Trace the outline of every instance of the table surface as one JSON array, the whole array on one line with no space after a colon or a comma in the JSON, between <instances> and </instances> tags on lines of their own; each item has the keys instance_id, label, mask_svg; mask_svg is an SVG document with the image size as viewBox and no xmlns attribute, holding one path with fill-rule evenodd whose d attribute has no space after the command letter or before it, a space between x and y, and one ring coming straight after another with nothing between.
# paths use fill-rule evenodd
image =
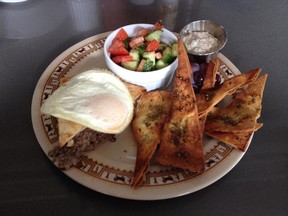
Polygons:
<instances>
[{"instance_id":1,"label":"table surface","mask_svg":"<svg viewBox=\"0 0 288 216\"><path fill-rule=\"evenodd\" d=\"M0 112L1 118L0 159L1 163L0 182L0 215L161 215L274 215L287 215L288 207L288 148L287 144L288 134L287 118L288 102L287 98L288 66L287 62L288 40L288 0L246 0L236 1L220 0L216 1L208 0L199 1L193 0L169 0L155 1L137 0L131 1L105 0L28 0L27 2L10 4L0 2L0 61L1 87ZM165 26L172 31L177 32L189 22L201 19L208 19L222 24L228 33L228 43L221 52L232 61L242 73L260 66L269 75L264 92L262 116L258 121L264 123L263 128L255 134L250 147L239 163L225 176L213 184L197 192L176 198L156 201L139 201L116 198L93 191L77 183L58 170L42 151L32 128L31 113L32 96L38 80L45 69L58 55L77 42L94 35L113 30L124 25L134 23L153 23L161 17Z\"/></svg>"}]
</instances>

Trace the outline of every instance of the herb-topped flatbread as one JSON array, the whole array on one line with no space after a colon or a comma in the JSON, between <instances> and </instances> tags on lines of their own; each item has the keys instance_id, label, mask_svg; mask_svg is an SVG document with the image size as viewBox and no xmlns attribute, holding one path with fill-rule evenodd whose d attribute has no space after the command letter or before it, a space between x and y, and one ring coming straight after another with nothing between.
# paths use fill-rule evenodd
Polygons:
<instances>
[{"instance_id":1,"label":"herb-topped flatbread","mask_svg":"<svg viewBox=\"0 0 288 216\"><path fill-rule=\"evenodd\" d=\"M184 46L181 40L178 38L178 67L175 76L173 90L173 99L170 113L165 124L162 135L159 150L156 159L160 164L180 168L187 169L193 172L199 173L204 172L205 167L204 160L204 153L202 139L202 134L199 123L198 111L196 103L196 99L191 80L192 69Z\"/></svg>"},{"instance_id":2,"label":"herb-topped flatbread","mask_svg":"<svg viewBox=\"0 0 288 216\"><path fill-rule=\"evenodd\" d=\"M132 187L137 187L141 185L144 176L147 171L150 161L160 141L164 124L170 110L172 99L172 93L165 91L156 91L152 92L149 92L143 95L142 95L134 112L134 118L132 122L133 134L137 144L137 152L136 163L134 173L134 177L132 183Z\"/></svg>"},{"instance_id":3,"label":"herb-topped flatbread","mask_svg":"<svg viewBox=\"0 0 288 216\"><path fill-rule=\"evenodd\" d=\"M211 111L215 105L219 103L224 97L230 94L232 94L239 88L251 81L255 80L258 76L261 71L261 69L255 69L250 71L234 77L226 81L218 87L217 88L205 89L201 90L200 94L196 94L196 98L199 115L200 116Z\"/></svg>"},{"instance_id":4,"label":"herb-topped flatbread","mask_svg":"<svg viewBox=\"0 0 288 216\"><path fill-rule=\"evenodd\" d=\"M208 115L206 122L205 129L205 133L226 143L230 144L239 149L245 151L247 142L252 133L262 127L262 124L257 123L257 119L261 116L262 104L263 93L267 77L266 73L255 81L248 84L240 90L235 94L232 101L228 106L223 108L219 108L215 107Z\"/></svg>"}]
</instances>

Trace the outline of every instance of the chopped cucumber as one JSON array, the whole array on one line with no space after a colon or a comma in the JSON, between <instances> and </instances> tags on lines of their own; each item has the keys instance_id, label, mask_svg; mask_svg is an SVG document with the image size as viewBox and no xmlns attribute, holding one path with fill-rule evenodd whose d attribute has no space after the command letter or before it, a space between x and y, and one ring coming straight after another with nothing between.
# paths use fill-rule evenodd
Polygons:
<instances>
[{"instance_id":1,"label":"chopped cucumber","mask_svg":"<svg viewBox=\"0 0 288 216\"><path fill-rule=\"evenodd\" d=\"M131 40L131 38L129 37L123 41L125 45L125 48L128 49L129 49L129 43Z\"/></svg>"},{"instance_id":2,"label":"chopped cucumber","mask_svg":"<svg viewBox=\"0 0 288 216\"><path fill-rule=\"evenodd\" d=\"M155 63L155 52L144 52L142 56L144 59L150 60L153 64L154 67Z\"/></svg>"},{"instance_id":3,"label":"chopped cucumber","mask_svg":"<svg viewBox=\"0 0 288 216\"><path fill-rule=\"evenodd\" d=\"M161 69L167 66L168 64L161 59L159 59L156 63L156 69Z\"/></svg>"},{"instance_id":4,"label":"chopped cucumber","mask_svg":"<svg viewBox=\"0 0 288 216\"><path fill-rule=\"evenodd\" d=\"M160 43L159 46L158 51L163 52L163 51L168 45L165 43Z\"/></svg>"},{"instance_id":5,"label":"chopped cucumber","mask_svg":"<svg viewBox=\"0 0 288 216\"><path fill-rule=\"evenodd\" d=\"M149 60L147 60L144 65L143 68L143 70L141 71L146 72L151 71L153 68L153 62Z\"/></svg>"},{"instance_id":6,"label":"chopped cucumber","mask_svg":"<svg viewBox=\"0 0 288 216\"><path fill-rule=\"evenodd\" d=\"M129 53L130 56L132 56L133 60L140 61L140 51L136 49L131 49Z\"/></svg>"},{"instance_id":7,"label":"chopped cucumber","mask_svg":"<svg viewBox=\"0 0 288 216\"><path fill-rule=\"evenodd\" d=\"M123 67L129 70L135 71L138 65L139 61L133 60L134 61L122 62L121 64Z\"/></svg>"},{"instance_id":8,"label":"chopped cucumber","mask_svg":"<svg viewBox=\"0 0 288 216\"><path fill-rule=\"evenodd\" d=\"M173 57L177 57L178 55L178 43L174 43L171 45L172 49L172 55Z\"/></svg>"},{"instance_id":9,"label":"chopped cucumber","mask_svg":"<svg viewBox=\"0 0 288 216\"><path fill-rule=\"evenodd\" d=\"M143 44L141 45L136 48L140 53L142 55L144 52L146 48L146 46L147 45Z\"/></svg>"},{"instance_id":10,"label":"chopped cucumber","mask_svg":"<svg viewBox=\"0 0 288 216\"><path fill-rule=\"evenodd\" d=\"M169 64L170 63L174 60L175 57L173 57L172 52L171 46L170 48L169 46L165 48L163 52L163 56L162 58L164 62Z\"/></svg>"},{"instance_id":11,"label":"chopped cucumber","mask_svg":"<svg viewBox=\"0 0 288 216\"><path fill-rule=\"evenodd\" d=\"M146 36L145 35L145 40L147 41L151 41L155 39L156 40L160 42L160 36L162 35L163 31L161 30L157 30L153 31Z\"/></svg>"}]
</instances>

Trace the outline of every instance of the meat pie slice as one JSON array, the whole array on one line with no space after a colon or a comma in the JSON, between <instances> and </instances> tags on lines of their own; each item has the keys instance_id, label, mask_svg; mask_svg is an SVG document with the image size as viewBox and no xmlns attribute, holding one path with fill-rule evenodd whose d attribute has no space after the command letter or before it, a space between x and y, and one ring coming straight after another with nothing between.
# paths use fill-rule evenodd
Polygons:
<instances>
[{"instance_id":1,"label":"meat pie slice","mask_svg":"<svg viewBox=\"0 0 288 216\"><path fill-rule=\"evenodd\" d=\"M59 143L59 146L62 147L68 143L72 138L85 129L86 129L86 126L70 121L59 118L57 118L58 124ZM73 142L71 142L70 145L73 145Z\"/></svg>"}]
</instances>

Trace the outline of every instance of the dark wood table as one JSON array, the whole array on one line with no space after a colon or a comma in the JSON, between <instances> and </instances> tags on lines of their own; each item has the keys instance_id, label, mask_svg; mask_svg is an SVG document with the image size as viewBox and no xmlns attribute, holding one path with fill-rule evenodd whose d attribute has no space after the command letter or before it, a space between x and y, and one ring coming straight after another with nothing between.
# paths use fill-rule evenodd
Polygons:
<instances>
[{"instance_id":1,"label":"dark wood table","mask_svg":"<svg viewBox=\"0 0 288 216\"><path fill-rule=\"evenodd\" d=\"M164 0L158 1L138 0L100 0L96 1L90 0L29 0L25 2L10 4L0 2L0 72L1 76L0 123L1 130L0 147L1 170L0 175L0 215L150 215L268 215L287 215L288 207L288 148L287 144L288 136L287 116L288 104L288 76L287 72L288 30L288 2L284 0L249 0L236 1L220 0L216 1L208 0L201 1L191 0ZM37 140L32 126L31 113L32 97L38 80L49 64L59 55L73 45L91 36L110 31L127 24L138 23L153 23L162 17L166 29L177 32L188 23L195 20L208 19L223 25L228 34L228 41L222 52L242 73L260 66L269 76L265 88L262 114L259 121L265 124L254 136L251 145L242 159L229 173L211 185L193 193L169 199L146 201L124 199L103 194L90 189L74 181L57 168L43 152Z\"/></svg>"}]
</instances>

